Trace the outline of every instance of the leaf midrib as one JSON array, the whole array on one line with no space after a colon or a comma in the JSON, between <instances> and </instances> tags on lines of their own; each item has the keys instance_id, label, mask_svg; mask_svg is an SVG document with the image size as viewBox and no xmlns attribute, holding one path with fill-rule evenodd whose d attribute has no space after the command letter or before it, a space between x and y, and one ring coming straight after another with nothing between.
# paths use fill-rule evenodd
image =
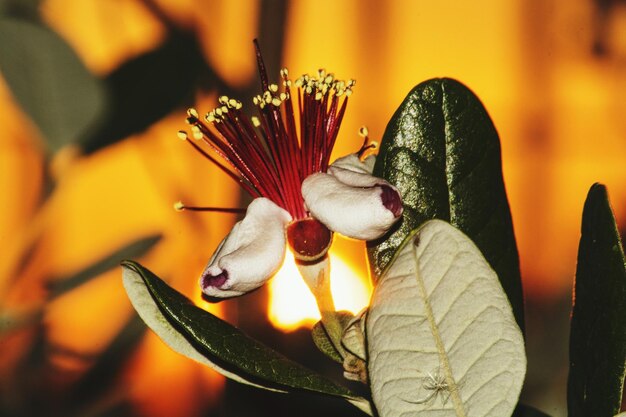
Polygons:
<instances>
[{"instance_id":1,"label":"leaf midrib","mask_svg":"<svg viewBox=\"0 0 626 417\"><path fill-rule=\"evenodd\" d=\"M439 332L434 316L419 269L419 260L417 254L417 245L413 244L412 251L415 269L415 277L419 291L424 303L425 313L427 317L435 343L441 364L444 370L446 381L457 417L467 417L461 400L459 396L457 384L453 377L448 356Z\"/></svg>"}]
</instances>

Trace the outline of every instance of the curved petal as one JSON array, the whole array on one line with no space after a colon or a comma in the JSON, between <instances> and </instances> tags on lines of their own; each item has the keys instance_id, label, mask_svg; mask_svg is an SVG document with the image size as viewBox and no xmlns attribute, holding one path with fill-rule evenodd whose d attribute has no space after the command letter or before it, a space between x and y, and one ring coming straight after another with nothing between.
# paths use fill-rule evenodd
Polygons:
<instances>
[{"instance_id":1,"label":"curved petal","mask_svg":"<svg viewBox=\"0 0 626 417\"><path fill-rule=\"evenodd\" d=\"M202 274L200 283L203 293L211 297L225 298L238 296L255 289L264 284L279 268L284 258L286 244L285 227L292 219L290 214L268 199L260 197L256 199L249 205L244 219L235 224L228 236L221 242Z\"/></svg>"},{"instance_id":2,"label":"curved petal","mask_svg":"<svg viewBox=\"0 0 626 417\"><path fill-rule=\"evenodd\" d=\"M397 189L382 179L374 177L365 172L346 168L341 166L335 166L328 169L331 174L321 173L313 174L306 178L302 185L302 194L308 209L311 214L330 229L348 237L363 240L371 240L382 236L400 217L403 211L401 199Z\"/></svg>"},{"instance_id":3,"label":"curved petal","mask_svg":"<svg viewBox=\"0 0 626 417\"><path fill-rule=\"evenodd\" d=\"M349 171L362 174L367 174L373 178L372 175L376 158L375 154L369 156L362 161L355 152L346 156L337 159L329 166L328 172L334 175L339 170Z\"/></svg>"}]
</instances>

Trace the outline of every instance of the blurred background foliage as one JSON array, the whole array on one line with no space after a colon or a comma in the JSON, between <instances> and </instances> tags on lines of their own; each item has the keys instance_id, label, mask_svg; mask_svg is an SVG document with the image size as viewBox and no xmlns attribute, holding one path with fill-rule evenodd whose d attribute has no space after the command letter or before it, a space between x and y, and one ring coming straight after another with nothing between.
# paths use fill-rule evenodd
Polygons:
<instances>
[{"instance_id":1,"label":"blurred background foliage","mask_svg":"<svg viewBox=\"0 0 626 417\"><path fill-rule=\"evenodd\" d=\"M430 77L449 76L465 82L483 100L502 138L504 174L518 240L527 303L528 377L524 401L556 416L564 415L568 316L583 202L589 185L598 180L608 185L619 223L626 203L626 123L626 2L615 0L420 1L244 0L0 0L0 231L0 416L179 416L315 415L322 410L347 414L354 412L331 400L279 396L225 383L221 377L169 351L134 315L122 289L118 261L124 258L138 259L198 303L246 329L250 333L316 368L333 366L316 354L306 330L285 332L266 320L267 290L214 306L201 301L195 280L211 252L237 218L233 216L175 212L171 205L178 200L197 205L241 206L238 187L177 140L176 131L184 127L184 110L193 105L203 113L213 107L219 94L227 94L248 103L258 87L251 39L258 37L272 77L286 64L294 75L323 67L358 82L339 138L337 156L352 151L360 144L356 132L365 123L372 137L380 137L397 106L414 85ZM362 245L340 239L334 248L364 279L367 271Z\"/></svg>"}]
</instances>

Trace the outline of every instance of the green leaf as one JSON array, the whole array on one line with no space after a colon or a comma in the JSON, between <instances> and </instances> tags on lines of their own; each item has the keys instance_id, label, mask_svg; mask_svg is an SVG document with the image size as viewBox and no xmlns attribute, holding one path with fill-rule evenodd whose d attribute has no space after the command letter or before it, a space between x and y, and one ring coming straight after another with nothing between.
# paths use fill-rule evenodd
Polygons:
<instances>
[{"instance_id":1,"label":"green leaf","mask_svg":"<svg viewBox=\"0 0 626 417\"><path fill-rule=\"evenodd\" d=\"M105 349L99 354L94 364L84 373L80 376L71 389L70 404L75 407L82 407L96 404L103 395L115 391L119 386L119 377L120 373L136 350L146 332L146 327L142 320L134 313L120 331Z\"/></svg>"},{"instance_id":2,"label":"green leaf","mask_svg":"<svg viewBox=\"0 0 626 417\"><path fill-rule=\"evenodd\" d=\"M336 362L343 363L343 359L340 353L335 347L330 339L327 332L322 323L322 321L318 321L313 327L311 333L314 343L319 350L327 356ZM330 314L336 314L338 317L338 321L342 324L342 328L345 329L350 321L355 316L351 313L346 311L337 311Z\"/></svg>"},{"instance_id":3,"label":"green leaf","mask_svg":"<svg viewBox=\"0 0 626 417\"><path fill-rule=\"evenodd\" d=\"M188 299L173 289L151 272L135 262L125 260L122 264L124 272L123 279L126 290L133 305L146 324L173 350L208 366L227 377L243 383L270 390L284 392L295 390L303 390L346 398L361 409L367 405L365 400L357 397L349 390L287 358L263 344L249 337L233 326L196 306Z\"/></svg>"},{"instance_id":4,"label":"green leaf","mask_svg":"<svg viewBox=\"0 0 626 417\"><path fill-rule=\"evenodd\" d=\"M0 313L0 337L15 331L39 322L43 316L43 308L38 307L37 307L23 311L19 311L5 310Z\"/></svg>"},{"instance_id":5,"label":"green leaf","mask_svg":"<svg viewBox=\"0 0 626 417\"><path fill-rule=\"evenodd\" d=\"M460 417L510 417L517 404L526 369L526 361L523 336L515 320L512 310L497 276L473 242L456 228L441 220L429 220L408 236L375 287L366 321L369 377L373 400L381 417L416 415L423 417L455 416Z\"/></svg>"},{"instance_id":6,"label":"green leaf","mask_svg":"<svg viewBox=\"0 0 626 417\"><path fill-rule=\"evenodd\" d=\"M427 220L436 218L444 220L461 230L474 241L497 274L510 301L518 324L524 329L523 303L518 254L508 202L502 176L500 143L496 129L479 99L466 87L457 81L443 78L430 80L418 85L410 92L391 119L384 134L373 174L383 178L398 187L403 197L404 209L403 219L386 237L368 244L373 277L379 277L407 235Z\"/></svg>"},{"instance_id":7,"label":"green leaf","mask_svg":"<svg viewBox=\"0 0 626 417\"><path fill-rule=\"evenodd\" d=\"M570 337L570 362L568 384L568 416L573 417L583 416L612 417L620 411L626 366L626 266L623 249L606 189L602 184L594 184L591 188L586 200L583 212L575 285Z\"/></svg>"},{"instance_id":8,"label":"green leaf","mask_svg":"<svg viewBox=\"0 0 626 417\"><path fill-rule=\"evenodd\" d=\"M67 277L56 278L48 282L48 289L51 291L50 298L55 298L64 294L72 290L107 271L117 267L123 259L139 258L145 254L159 242L162 236L160 235L152 235L135 241L124 247L119 249L114 252L107 255L90 266L75 274Z\"/></svg>"},{"instance_id":9,"label":"green leaf","mask_svg":"<svg viewBox=\"0 0 626 417\"><path fill-rule=\"evenodd\" d=\"M512 417L550 417L549 415L542 412L532 407L522 404L518 404Z\"/></svg>"},{"instance_id":10,"label":"green leaf","mask_svg":"<svg viewBox=\"0 0 626 417\"><path fill-rule=\"evenodd\" d=\"M125 62L108 75L103 81L109 98L110 104L104 119L99 128L81 139L81 145L85 153L89 154L123 139L130 135L141 132L177 108L182 106L191 99L198 86L201 77L206 78L209 87L215 88L224 84L217 75L204 61L202 49L194 36L176 31L169 34L165 41L157 47Z\"/></svg>"},{"instance_id":11,"label":"green leaf","mask_svg":"<svg viewBox=\"0 0 626 417\"><path fill-rule=\"evenodd\" d=\"M105 100L103 90L99 82L85 67L71 48L56 34L43 26L24 20L6 17L0 19L0 69L13 94L22 107L39 128L47 140L48 149L53 152L67 144L77 141L85 132L94 127L105 107Z\"/></svg>"}]
</instances>

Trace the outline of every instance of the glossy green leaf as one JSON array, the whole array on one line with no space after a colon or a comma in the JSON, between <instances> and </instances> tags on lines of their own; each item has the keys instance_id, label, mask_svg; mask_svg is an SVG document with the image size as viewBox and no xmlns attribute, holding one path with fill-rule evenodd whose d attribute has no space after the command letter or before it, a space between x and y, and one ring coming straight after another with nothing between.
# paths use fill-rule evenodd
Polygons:
<instances>
[{"instance_id":1,"label":"glossy green leaf","mask_svg":"<svg viewBox=\"0 0 626 417\"><path fill-rule=\"evenodd\" d=\"M550 417L549 415L542 412L532 407L522 404L518 404L512 416L513 417Z\"/></svg>"},{"instance_id":2,"label":"glossy green leaf","mask_svg":"<svg viewBox=\"0 0 626 417\"><path fill-rule=\"evenodd\" d=\"M49 297L54 298L64 294L72 290L94 278L114 268L118 267L121 261L125 259L137 259L144 255L160 241L162 235L154 235L139 239L107 255L93 264L75 274L65 277L56 278L48 282L47 286L51 293Z\"/></svg>"},{"instance_id":3,"label":"glossy green leaf","mask_svg":"<svg viewBox=\"0 0 626 417\"><path fill-rule=\"evenodd\" d=\"M284 392L296 389L342 397L362 409L367 408L367 401L353 395L351 391L285 357L274 350L246 335L238 329L226 322L194 305L191 301L173 289L151 272L135 262L125 261L122 264L124 271L124 285L134 307L145 322L166 344L179 353L206 365L234 380L261 388Z\"/></svg>"},{"instance_id":4,"label":"glossy green leaf","mask_svg":"<svg viewBox=\"0 0 626 417\"><path fill-rule=\"evenodd\" d=\"M410 92L391 119L384 134L373 174L385 179L396 186L402 194L405 212L399 224L384 237L367 245L375 279L380 276L407 235L427 220L436 218L447 221L462 231L473 240L497 274L510 301L517 321L522 329L524 324L522 292L518 254L508 202L502 176L500 143L496 129L479 99L465 86L453 79L433 79L420 84Z\"/></svg>"},{"instance_id":5,"label":"glossy green leaf","mask_svg":"<svg viewBox=\"0 0 626 417\"><path fill-rule=\"evenodd\" d=\"M568 416L573 417L593 416L598 417L612 417L620 411L626 366L626 266L623 249L606 189L602 184L594 184L589 191L583 211L581 237L579 247L570 335L570 363L568 383Z\"/></svg>"},{"instance_id":6,"label":"glossy green leaf","mask_svg":"<svg viewBox=\"0 0 626 417\"><path fill-rule=\"evenodd\" d=\"M516 322L510 305L497 276L475 245L468 237L448 223L440 220L430 220L409 235L392 260L374 290L366 321L368 368L372 397L380 417L408 416L433 417L510 417L515 409L526 371L526 360L523 336Z\"/></svg>"},{"instance_id":7,"label":"glossy green leaf","mask_svg":"<svg viewBox=\"0 0 626 417\"><path fill-rule=\"evenodd\" d=\"M13 94L22 107L40 129L47 141L48 149L54 152L65 145L76 141L97 123L105 107L104 93L99 81L86 68L73 51L57 34L42 26L28 21L6 17L0 19L0 69Z\"/></svg>"}]
</instances>

